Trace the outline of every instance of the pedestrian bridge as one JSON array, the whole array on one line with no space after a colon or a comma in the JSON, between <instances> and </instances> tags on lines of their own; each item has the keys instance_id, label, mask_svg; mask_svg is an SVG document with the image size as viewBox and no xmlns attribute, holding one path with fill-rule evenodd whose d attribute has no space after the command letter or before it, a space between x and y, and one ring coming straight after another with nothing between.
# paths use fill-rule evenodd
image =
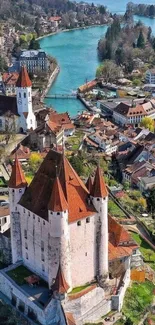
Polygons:
<instances>
[{"instance_id":1,"label":"pedestrian bridge","mask_svg":"<svg viewBox=\"0 0 155 325\"><path fill-rule=\"evenodd\" d=\"M77 98L77 94L76 93L74 94L54 94L48 95L48 94L44 97L47 99L76 99Z\"/></svg>"}]
</instances>

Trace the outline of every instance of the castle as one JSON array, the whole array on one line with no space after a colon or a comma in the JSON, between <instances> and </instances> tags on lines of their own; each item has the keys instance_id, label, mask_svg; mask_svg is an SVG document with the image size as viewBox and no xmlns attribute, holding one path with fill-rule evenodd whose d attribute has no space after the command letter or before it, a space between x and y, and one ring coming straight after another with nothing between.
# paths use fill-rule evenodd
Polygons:
<instances>
[{"instance_id":1,"label":"castle","mask_svg":"<svg viewBox=\"0 0 155 325\"><path fill-rule=\"evenodd\" d=\"M6 131L8 127L11 130L18 132L26 132L27 130L31 130L36 128L36 119L32 106L32 84L27 72L26 67L22 66L16 85L16 97L6 96L0 96L0 112L1 110L0 119L0 131Z\"/></svg>"},{"instance_id":2,"label":"castle","mask_svg":"<svg viewBox=\"0 0 155 325\"><path fill-rule=\"evenodd\" d=\"M10 214L11 224L12 265L0 272L0 289L12 302L17 308L34 320L39 321L42 325L62 324L83 324L89 321L94 321L108 312L112 309L121 310L124 294L130 282L130 271L132 258L139 255L138 247L124 228L108 215L108 191L99 166L96 169L94 180L90 177L85 185L72 167L63 153L51 150L42 163L31 184L28 186L20 164L16 156L9 183ZM114 261L118 261L123 267L123 281L119 283L119 289L114 286L113 279L109 278L110 269ZM19 285L18 278L12 277L21 267L31 274L23 279L25 283ZM77 293L73 290L79 287L85 287L82 291Z\"/></svg>"}]
</instances>

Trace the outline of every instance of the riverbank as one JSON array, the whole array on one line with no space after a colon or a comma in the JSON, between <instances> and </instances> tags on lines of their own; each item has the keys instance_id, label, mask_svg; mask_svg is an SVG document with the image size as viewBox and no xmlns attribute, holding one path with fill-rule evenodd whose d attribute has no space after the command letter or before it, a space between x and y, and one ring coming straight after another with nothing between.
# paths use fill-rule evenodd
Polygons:
<instances>
[{"instance_id":1,"label":"riverbank","mask_svg":"<svg viewBox=\"0 0 155 325\"><path fill-rule=\"evenodd\" d=\"M64 29L61 30L61 29L55 32L52 32L44 35L37 38L35 39L39 41L40 40L50 36L56 35L61 33L74 31L79 30L83 30L96 27L101 27L110 25L112 22L111 23L109 22L110 23L100 24L93 25L82 27L78 27L70 29L66 29L62 30Z\"/></svg>"},{"instance_id":2,"label":"riverbank","mask_svg":"<svg viewBox=\"0 0 155 325\"><path fill-rule=\"evenodd\" d=\"M41 102L43 102L47 94L53 83L57 77L60 71L60 67L58 66L56 66L56 67L52 73L48 82L47 86L40 99Z\"/></svg>"}]
</instances>

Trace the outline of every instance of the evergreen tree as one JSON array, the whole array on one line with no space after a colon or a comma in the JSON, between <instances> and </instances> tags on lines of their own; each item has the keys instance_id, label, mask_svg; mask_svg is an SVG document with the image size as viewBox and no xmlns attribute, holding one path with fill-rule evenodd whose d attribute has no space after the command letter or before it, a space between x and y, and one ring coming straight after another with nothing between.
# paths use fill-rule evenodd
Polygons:
<instances>
[{"instance_id":1,"label":"evergreen tree","mask_svg":"<svg viewBox=\"0 0 155 325\"><path fill-rule=\"evenodd\" d=\"M29 46L29 50L39 50L40 49L40 45L38 41L39 40L34 39L36 38L34 36L30 42Z\"/></svg>"},{"instance_id":2,"label":"evergreen tree","mask_svg":"<svg viewBox=\"0 0 155 325\"><path fill-rule=\"evenodd\" d=\"M155 15L155 6L154 5L150 5L149 10L149 15L150 17L154 17Z\"/></svg>"},{"instance_id":3,"label":"evergreen tree","mask_svg":"<svg viewBox=\"0 0 155 325\"><path fill-rule=\"evenodd\" d=\"M147 38L149 42L151 39L152 30L150 26L148 29L148 31Z\"/></svg>"},{"instance_id":4,"label":"evergreen tree","mask_svg":"<svg viewBox=\"0 0 155 325\"><path fill-rule=\"evenodd\" d=\"M140 30L139 36L137 42L137 47L140 48L145 48L145 41L144 36L142 30Z\"/></svg>"}]
</instances>

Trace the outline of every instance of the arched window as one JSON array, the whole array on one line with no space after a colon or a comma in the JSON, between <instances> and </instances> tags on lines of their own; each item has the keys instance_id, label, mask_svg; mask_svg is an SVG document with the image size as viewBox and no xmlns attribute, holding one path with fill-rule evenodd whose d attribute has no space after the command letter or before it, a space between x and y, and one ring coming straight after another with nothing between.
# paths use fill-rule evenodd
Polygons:
<instances>
[{"instance_id":1,"label":"arched window","mask_svg":"<svg viewBox=\"0 0 155 325\"><path fill-rule=\"evenodd\" d=\"M26 93L24 91L24 98L26 98Z\"/></svg>"}]
</instances>

